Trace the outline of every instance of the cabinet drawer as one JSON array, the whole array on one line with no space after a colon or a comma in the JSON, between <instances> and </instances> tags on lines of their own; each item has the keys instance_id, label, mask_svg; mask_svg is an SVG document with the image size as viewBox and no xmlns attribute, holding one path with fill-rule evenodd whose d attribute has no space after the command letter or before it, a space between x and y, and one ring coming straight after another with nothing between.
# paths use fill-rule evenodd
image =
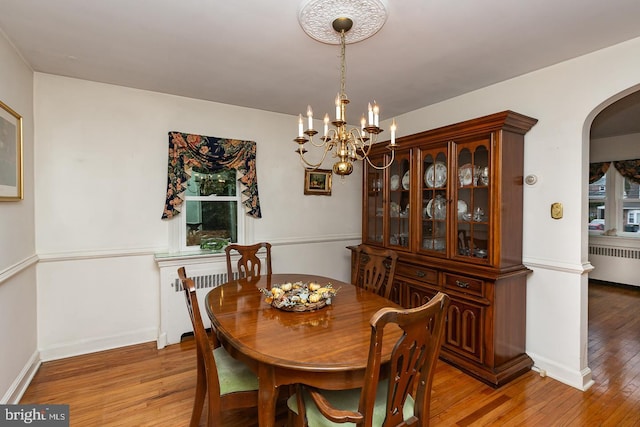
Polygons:
<instances>
[{"instance_id":1,"label":"cabinet drawer","mask_svg":"<svg viewBox=\"0 0 640 427\"><path fill-rule=\"evenodd\" d=\"M484 281L463 276L446 273L444 273L444 284L445 290L450 290L476 296L483 297L484 295Z\"/></svg>"},{"instance_id":2,"label":"cabinet drawer","mask_svg":"<svg viewBox=\"0 0 640 427\"><path fill-rule=\"evenodd\" d=\"M438 271L420 266L416 266L400 263L398 263L396 267L396 274L404 277L409 278L423 282L430 283L436 285L438 284Z\"/></svg>"}]
</instances>

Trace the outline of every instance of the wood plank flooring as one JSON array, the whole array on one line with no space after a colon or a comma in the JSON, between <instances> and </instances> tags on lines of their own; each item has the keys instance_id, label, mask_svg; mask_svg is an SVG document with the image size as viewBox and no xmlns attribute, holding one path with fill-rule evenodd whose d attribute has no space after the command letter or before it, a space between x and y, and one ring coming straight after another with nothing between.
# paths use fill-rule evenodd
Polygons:
<instances>
[{"instance_id":1,"label":"wood plank flooring","mask_svg":"<svg viewBox=\"0 0 640 427\"><path fill-rule=\"evenodd\" d=\"M431 426L640 426L640 289L604 285L592 283L589 288L589 363L595 383L588 391L583 392L531 371L499 389L493 389L439 360L433 386ZM188 425L195 386L195 351L192 340L157 351L155 342L44 363L34 378L20 403L70 404L70 426L134 426L175 427ZM251 427L256 425L256 412L243 410L225 414L221 425L237 427ZM279 426L286 426L286 414L279 419Z\"/></svg>"}]
</instances>

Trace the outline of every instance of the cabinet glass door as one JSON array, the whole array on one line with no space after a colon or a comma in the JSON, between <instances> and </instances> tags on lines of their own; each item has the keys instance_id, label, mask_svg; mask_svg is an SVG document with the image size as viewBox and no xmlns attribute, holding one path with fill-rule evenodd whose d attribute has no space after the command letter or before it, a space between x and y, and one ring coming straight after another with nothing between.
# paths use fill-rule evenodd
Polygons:
<instances>
[{"instance_id":1,"label":"cabinet glass door","mask_svg":"<svg viewBox=\"0 0 640 427\"><path fill-rule=\"evenodd\" d=\"M410 151L396 151L395 155L395 159L389 169L389 202L387 206L387 215L389 219L389 228L388 245L404 248L410 248L410 223L409 219L410 199L410 188L412 184L411 179L410 156Z\"/></svg>"},{"instance_id":2,"label":"cabinet glass door","mask_svg":"<svg viewBox=\"0 0 640 427\"><path fill-rule=\"evenodd\" d=\"M454 200L457 212L455 216L456 232L455 240L456 244L455 256L481 263L487 263L491 256L490 249L490 223L491 213L490 209L491 168L489 151L490 143L490 137L485 139L456 144L457 166L457 196Z\"/></svg>"},{"instance_id":3,"label":"cabinet glass door","mask_svg":"<svg viewBox=\"0 0 640 427\"><path fill-rule=\"evenodd\" d=\"M366 167L365 182L366 188L364 204L365 208L364 226L366 239L367 243L371 243L381 245L383 241L384 208L383 204L384 186L384 170L377 169L365 162ZM379 156L371 159L372 163L379 167L384 165L384 156Z\"/></svg>"},{"instance_id":4,"label":"cabinet glass door","mask_svg":"<svg viewBox=\"0 0 640 427\"><path fill-rule=\"evenodd\" d=\"M420 221L420 234L419 239L421 251L426 251L432 254L446 255L447 249L447 222L449 218L448 205L448 176L447 146L428 150L421 150L420 174L419 184L421 189L419 193L420 201L419 209Z\"/></svg>"}]
</instances>

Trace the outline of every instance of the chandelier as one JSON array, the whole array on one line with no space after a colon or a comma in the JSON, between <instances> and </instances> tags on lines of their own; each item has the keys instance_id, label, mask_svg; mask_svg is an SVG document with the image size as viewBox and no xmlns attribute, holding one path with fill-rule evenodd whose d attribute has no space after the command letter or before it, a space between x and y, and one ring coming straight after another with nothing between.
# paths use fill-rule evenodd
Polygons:
<instances>
[{"instance_id":1,"label":"chandelier","mask_svg":"<svg viewBox=\"0 0 640 427\"><path fill-rule=\"evenodd\" d=\"M304 129L304 121L301 113L298 119L298 135L294 140L298 145L297 152L303 165L312 169L317 169L324 161L328 153L333 151L333 157L338 159L333 166L333 173L342 176L352 174L354 161L366 160L371 167L381 170L389 167L394 159L396 145L395 141L396 127L395 119L391 122L390 131L391 135L390 142L387 147L391 152L390 161L385 165L380 166L373 163L369 157L369 152L373 144L377 143L377 135L384 131L379 127L379 107L376 102L369 103L367 116L363 115L360 122L360 128L347 126L346 110L349 100L345 92L346 50L346 33L353 27L353 21L347 17L339 17L332 21L332 28L339 34L341 50L340 61L340 90L335 99L335 118L332 122L326 113L324 117L323 133L318 142L314 141L314 136L319 133L313 127L313 112L310 105L307 109L307 130ZM308 161L305 157L307 150L303 147L307 142L323 150L322 158L316 163ZM329 128L330 122L333 127Z\"/></svg>"}]
</instances>

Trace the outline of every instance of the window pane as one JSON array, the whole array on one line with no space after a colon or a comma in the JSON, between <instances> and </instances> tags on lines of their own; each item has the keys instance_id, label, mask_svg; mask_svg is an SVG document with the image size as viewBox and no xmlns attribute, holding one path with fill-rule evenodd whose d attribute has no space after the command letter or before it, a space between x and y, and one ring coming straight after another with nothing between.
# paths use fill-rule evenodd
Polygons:
<instances>
[{"instance_id":1,"label":"window pane","mask_svg":"<svg viewBox=\"0 0 640 427\"><path fill-rule=\"evenodd\" d=\"M638 232L640 227L640 193L639 195L640 185L626 178L624 179L623 198L623 203L622 222L625 232Z\"/></svg>"},{"instance_id":2,"label":"window pane","mask_svg":"<svg viewBox=\"0 0 640 427\"><path fill-rule=\"evenodd\" d=\"M589 199L595 198L604 199L606 195L606 174L601 179L589 185Z\"/></svg>"},{"instance_id":3,"label":"window pane","mask_svg":"<svg viewBox=\"0 0 640 427\"><path fill-rule=\"evenodd\" d=\"M199 246L207 238L222 238L229 239L233 242L238 242L238 230L237 219L239 198L237 192L236 171L225 169L211 172L206 170L194 170L187 184L186 199L184 206L186 229L186 246ZM228 200L217 200L224 197ZM204 198L215 197L210 200Z\"/></svg>"},{"instance_id":4,"label":"window pane","mask_svg":"<svg viewBox=\"0 0 640 427\"><path fill-rule=\"evenodd\" d=\"M194 171L188 183L188 196L207 196L211 195L226 196L236 196L236 171L227 169L209 173L205 171Z\"/></svg>"},{"instance_id":5,"label":"window pane","mask_svg":"<svg viewBox=\"0 0 640 427\"><path fill-rule=\"evenodd\" d=\"M591 222L595 219L605 219L605 203L603 199L602 201L596 200L589 200L589 221Z\"/></svg>"},{"instance_id":6,"label":"window pane","mask_svg":"<svg viewBox=\"0 0 640 427\"><path fill-rule=\"evenodd\" d=\"M639 190L640 192L640 184L634 182L627 178L624 178L624 189L623 198L628 199L640 199Z\"/></svg>"},{"instance_id":7,"label":"window pane","mask_svg":"<svg viewBox=\"0 0 640 427\"><path fill-rule=\"evenodd\" d=\"M606 175L599 180L592 184L589 184L589 211L588 222L589 220L588 229L594 231L604 231L605 206L606 194Z\"/></svg>"},{"instance_id":8,"label":"window pane","mask_svg":"<svg viewBox=\"0 0 640 427\"><path fill-rule=\"evenodd\" d=\"M228 238L233 242L237 242L237 201L200 201L186 200L186 207L187 215L186 224L187 246L199 246L203 238L217 237L218 238Z\"/></svg>"}]
</instances>

